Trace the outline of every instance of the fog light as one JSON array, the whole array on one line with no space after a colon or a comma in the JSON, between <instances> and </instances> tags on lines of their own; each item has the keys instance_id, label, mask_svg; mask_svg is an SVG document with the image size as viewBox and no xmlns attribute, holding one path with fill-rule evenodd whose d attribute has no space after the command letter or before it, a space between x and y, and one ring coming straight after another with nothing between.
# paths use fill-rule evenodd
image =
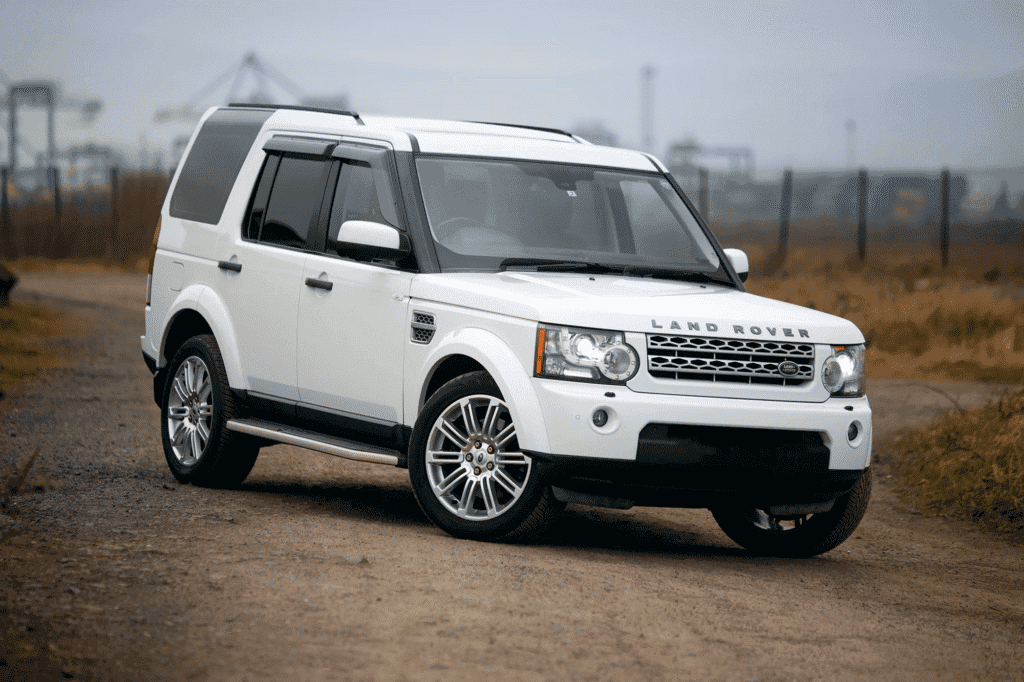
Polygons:
<instances>
[{"instance_id":1,"label":"fog light","mask_svg":"<svg viewBox=\"0 0 1024 682\"><path fill-rule=\"evenodd\" d=\"M597 427L602 427L606 425L608 421L608 413L603 409L598 409L593 413L592 418L593 424Z\"/></svg>"},{"instance_id":2,"label":"fog light","mask_svg":"<svg viewBox=\"0 0 1024 682\"><path fill-rule=\"evenodd\" d=\"M859 434L858 423L854 422L850 424L848 431L848 440L852 442L857 438Z\"/></svg>"}]
</instances>

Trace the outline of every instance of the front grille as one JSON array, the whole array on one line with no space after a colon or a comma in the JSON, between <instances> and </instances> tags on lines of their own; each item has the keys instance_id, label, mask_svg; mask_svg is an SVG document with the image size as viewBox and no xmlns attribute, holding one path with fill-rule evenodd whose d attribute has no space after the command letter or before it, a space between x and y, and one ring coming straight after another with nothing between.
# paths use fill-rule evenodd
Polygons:
<instances>
[{"instance_id":1,"label":"front grille","mask_svg":"<svg viewBox=\"0 0 1024 682\"><path fill-rule=\"evenodd\" d=\"M814 377L814 345L776 341L746 340L648 334L648 371L653 378L791 386L804 384ZM792 363L796 371L784 375L780 369L783 363Z\"/></svg>"},{"instance_id":2,"label":"front grille","mask_svg":"<svg viewBox=\"0 0 1024 682\"><path fill-rule=\"evenodd\" d=\"M434 316L431 314L414 311L411 326L411 338L412 342L422 344L427 344L431 341L436 329Z\"/></svg>"}]
</instances>

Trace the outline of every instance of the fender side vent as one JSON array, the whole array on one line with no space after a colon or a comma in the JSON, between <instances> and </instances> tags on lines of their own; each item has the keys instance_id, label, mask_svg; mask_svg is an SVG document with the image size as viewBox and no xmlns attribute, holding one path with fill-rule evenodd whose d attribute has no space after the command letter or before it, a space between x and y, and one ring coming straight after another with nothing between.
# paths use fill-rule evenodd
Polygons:
<instances>
[{"instance_id":1,"label":"fender side vent","mask_svg":"<svg viewBox=\"0 0 1024 682\"><path fill-rule=\"evenodd\" d=\"M414 311L411 326L411 342L421 344L429 344L432 339L436 329L434 317L432 314Z\"/></svg>"}]
</instances>

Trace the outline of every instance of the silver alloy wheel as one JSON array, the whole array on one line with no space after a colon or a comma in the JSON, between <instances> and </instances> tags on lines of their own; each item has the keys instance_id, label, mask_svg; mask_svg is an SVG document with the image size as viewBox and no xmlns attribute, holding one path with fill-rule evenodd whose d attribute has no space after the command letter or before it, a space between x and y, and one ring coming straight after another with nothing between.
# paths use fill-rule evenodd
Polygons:
<instances>
[{"instance_id":1,"label":"silver alloy wheel","mask_svg":"<svg viewBox=\"0 0 1024 682\"><path fill-rule=\"evenodd\" d=\"M209 440L213 410L211 401L212 383L209 369L202 359L194 355L189 357L180 365L172 383L168 397L167 416L168 433L174 455L182 466L192 466L198 462Z\"/></svg>"},{"instance_id":2,"label":"silver alloy wheel","mask_svg":"<svg viewBox=\"0 0 1024 682\"><path fill-rule=\"evenodd\" d=\"M511 508L524 492L532 467L532 459L519 451L515 429L508 407L501 399L485 394L478 394L462 398L447 407L432 426L427 442L426 455L426 472L432 492L446 509L460 518L472 521L483 521L493 519Z\"/></svg>"}]
</instances>

